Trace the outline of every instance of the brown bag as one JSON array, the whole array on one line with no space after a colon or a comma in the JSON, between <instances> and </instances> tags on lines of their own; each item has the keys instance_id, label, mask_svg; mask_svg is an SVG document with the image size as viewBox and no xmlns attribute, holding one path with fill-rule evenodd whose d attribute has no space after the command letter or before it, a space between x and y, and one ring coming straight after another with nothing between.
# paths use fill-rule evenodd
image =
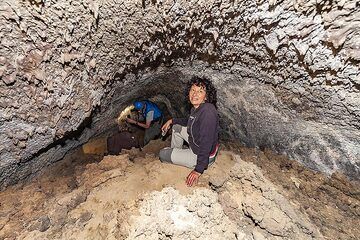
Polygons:
<instances>
[{"instance_id":1,"label":"brown bag","mask_svg":"<svg viewBox=\"0 0 360 240\"><path fill-rule=\"evenodd\" d=\"M136 135L127 131L122 131L124 132L118 132L112 136L107 139L107 148L108 154L112 155L116 155L120 153L122 149L130 149L133 147L140 148L139 141Z\"/></svg>"}]
</instances>

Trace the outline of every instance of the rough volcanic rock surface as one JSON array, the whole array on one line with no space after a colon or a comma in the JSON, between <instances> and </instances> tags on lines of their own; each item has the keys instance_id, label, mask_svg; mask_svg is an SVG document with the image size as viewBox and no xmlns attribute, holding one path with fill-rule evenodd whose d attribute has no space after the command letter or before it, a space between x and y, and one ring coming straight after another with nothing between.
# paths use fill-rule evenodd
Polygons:
<instances>
[{"instance_id":1,"label":"rough volcanic rock surface","mask_svg":"<svg viewBox=\"0 0 360 240\"><path fill-rule=\"evenodd\" d=\"M264 177L259 167L244 161L232 152L222 151L213 165L202 176L199 183L193 188L186 187L185 178L191 169L159 162L154 151L168 144L161 141L154 141L142 151L135 148L117 156L107 156L91 162L92 155L85 155L79 151L67 156L66 162L59 162L45 171L43 175L25 184L12 186L0 193L2 201L0 208L0 239L170 239L241 239L245 240L264 239L322 239L321 225L315 225L303 214L299 205L285 198L274 184ZM323 214L326 210L322 209L317 215ZM334 225L342 227L343 223L338 223ZM341 236L339 233L332 236Z\"/></svg>"},{"instance_id":2,"label":"rough volcanic rock surface","mask_svg":"<svg viewBox=\"0 0 360 240\"><path fill-rule=\"evenodd\" d=\"M271 150L267 149L263 152L256 149L239 148L238 146L230 148L237 152L241 151L240 155L244 161L249 161L260 167L263 176L277 186L278 192L288 199L291 199L296 205L301 206L303 210L316 225L321 227L321 232L326 238L347 239L357 239L360 233L357 226L359 222L360 210L360 197L357 190L360 189L359 182L355 181L351 182L343 175L337 172L328 177L320 173L306 168L299 163L293 160L290 161L285 155L274 154Z\"/></svg>"},{"instance_id":3,"label":"rough volcanic rock surface","mask_svg":"<svg viewBox=\"0 0 360 240\"><path fill-rule=\"evenodd\" d=\"M251 146L269 147L284 153L312 168L330 173L338 169L355 178L359 178L360 79L359 72L359 6L357 1L234 1L230 0L214 1L148 1L105 1L87 0L79 2L73 1L16 1L5 0L0 3L0 184L5 186L36 172L44 166L62 158L66 152L108 127L104 119L111 119L130 101L144 94L145 87L155 85L164 79L155 74L157 67L163 63L163 76L167 75L167 87L161 92L153 86L145 96L161 96L163 100L173 105L177 113L181 112L178 99L181 82L190 74L208 74L219 88L220 104L224 134ZM212 77L217 72L221 78ZM187 70L195 65L193 72ZM172 95L174 88L178 94ZM167 71L175 74L166 75Z\"/></svg>"},{"instance_id":4,"label":"rough volcanic rock surface","mask_svg":"<svg viewBox=\"0 0 360 240\"><path fill-rule=\"evenodd\" d=\"M228 239L234 238L246 240L273 239L337 239L356 240L360 233L358 227L360 212L359 186L338 174L329 178L323 174L314 172L283 156L273 154L270 150L263 152L253 149L231 147L235 152L241 152L239 156L230 151L221 150L216 161L201 177L197 185L191 188L186 186L185 179L191 169L160 162L157 157L158 150L170 143L159 140L153 141L141 151L137 149L127 150L118 156L100 156L104 149L99 139L84 147L66 155L65 160L43 169L43 174L26 183L11 186L0 193L0 239L153 239L175 239L194 238L200 234L202 239Z\"/></svg>"},{"instance_id":5,"label":"rough volcanic rock surface","mask_svg":"<svg viewBox=\"0 0 360 240\"><path fill-rule=\"evenodd\" d=\"M146 197L140 207L140 216L136 217L134 225L131 228L128 239L162 239L166 238L175 239L194 239L198 238L203 239L237 239L238 235L244 234L238 230L236 224L230 220L224 213L221 205L218 203L217 194L209 190L203 189L199 190L195 190L193 194L189 196L183 196L176 190L172 188L166 188L159 192L154 192L149 196Z\"/></svg>"},{"instance_id":6,"label":"rough volcanic rock surface","mask_svg":"<svg viewBox=\"0 0 360 240\"><path fill-rule=\"evenodd\" d=\"M259 168L255 164L244 162L239 156L235 156L237 163L231 171L230 176L237 181L231 181L224 187L227 189L222 196L222 203L228 205L230 209L235 206L239 206L242 210L245 216L249 217L254 223L271 235L283 237L287 239L320 239L322 236L314 226L305 218L298 213L287 199L282 196L278 191L275 185L265 178Z\"/></svg>"}]
</instances>

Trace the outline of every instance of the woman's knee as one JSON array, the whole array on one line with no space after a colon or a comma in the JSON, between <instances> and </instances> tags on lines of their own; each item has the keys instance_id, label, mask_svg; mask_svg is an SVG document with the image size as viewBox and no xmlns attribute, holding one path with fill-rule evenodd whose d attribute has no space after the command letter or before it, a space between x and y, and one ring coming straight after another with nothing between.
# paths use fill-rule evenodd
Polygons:
<instances>
[{"instance_id":1,"label":"woman's knee","mask_svg":"<svg viewBox=\"0 0 360 240\"><path fill-rule=\"evenodd\" d=\"M163 162L167 162L172 163L171 159L171 155L173 150L172 148L163 148L165 149L161 149L159 153L159 157L162 163Z\"/></svg>"},{"instance_id":2,"label":"woman's knee","mask_svg":"<svg viewBox=\"0 0 360 240\"><path fill-rule=\"evenodd\" d=\"M173 132L178 133L180 133L183 127L184 126L178 125L180 124L176 124L172 126L172 128Z\"/></svg>"}]
</instances>

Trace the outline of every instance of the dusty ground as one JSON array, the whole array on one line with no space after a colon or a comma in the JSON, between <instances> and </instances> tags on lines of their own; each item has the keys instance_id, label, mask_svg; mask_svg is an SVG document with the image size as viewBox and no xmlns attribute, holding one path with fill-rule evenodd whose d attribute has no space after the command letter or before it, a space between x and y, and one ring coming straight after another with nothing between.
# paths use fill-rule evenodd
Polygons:
<instances>
[{"instance_id":1,"label":"dusty ground","mask_svg":"<svg viewBox=\"0 0 360 240\"><path fill-rule=\"evenodd\" d=\"M68 154L64 160L45 170L38 176L25 183L13 186L0 193L0 239L200 239L359 239L360 209L359 185L348 181L338 173L330 178L303 168L295 162L274 154L267 150L263 152L255 149L242 148L233 144L223 148L214 165L204 174L196 187L188 188L185 184L185 179L190 170L182 167L161 163L157 158L158 151L169 143L159 140L153 141L141 151L137 149L127 150L118 156L101 156L104 149L103 140L98 139L83 148Z\"/></svg>"},{"instance_id":2,"label":"dusty ground","mask_svg":"<svg viewBox=\"0 0 360 240\"><path fill-rule=\"evenodd\" d=\"M244 148L234 145L228 148L241 155L244 160L252 162L259 166L265 177L277 186L281 194L291 201L301 206L301 210L306 213L314 224L318 226L323 235L328 239L360 239L360 186L359 182L350 181L342 174L336 173L329 177L317 172L312 171L306 168L282 155L278 155L267 149L261 151L254 149Z\"/></svg>"}]
</instances>

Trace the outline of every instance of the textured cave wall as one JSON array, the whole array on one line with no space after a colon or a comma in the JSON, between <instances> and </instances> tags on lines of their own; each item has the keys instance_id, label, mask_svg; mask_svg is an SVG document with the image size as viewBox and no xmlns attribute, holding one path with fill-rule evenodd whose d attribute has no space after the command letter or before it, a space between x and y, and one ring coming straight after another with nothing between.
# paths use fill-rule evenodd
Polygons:
<instances>
[{"instance_id":1,"label":"textured cave wall","mask_svg":"<svg viewBox=\"0 0 360 240\"><path fill-rule=\"evenodd\" d=\"M360 140L360 87L359 64L360 59L359 4L355 1L292 1L200 1L171 0L117 1L79 1L5 0L0 2L0 184L4 186L23 178L52 162L59 160L67 151L110 125L111 117L117 114L118 109L140 95L159 96L170 102L176 102L179 95L171 95L167 90L179 89L177 84L193 74L201 74L210 77L219 89L219 108L222 118L223 136L237 139L250 146L269 147L286 154L312 168L329 173L338 169L355 178L359 178ZM154 88L147 93L148 87L163 81L169 83L168 88ZM91 129L85 128L91 123Z\"/></svg>"}]
</instances>

